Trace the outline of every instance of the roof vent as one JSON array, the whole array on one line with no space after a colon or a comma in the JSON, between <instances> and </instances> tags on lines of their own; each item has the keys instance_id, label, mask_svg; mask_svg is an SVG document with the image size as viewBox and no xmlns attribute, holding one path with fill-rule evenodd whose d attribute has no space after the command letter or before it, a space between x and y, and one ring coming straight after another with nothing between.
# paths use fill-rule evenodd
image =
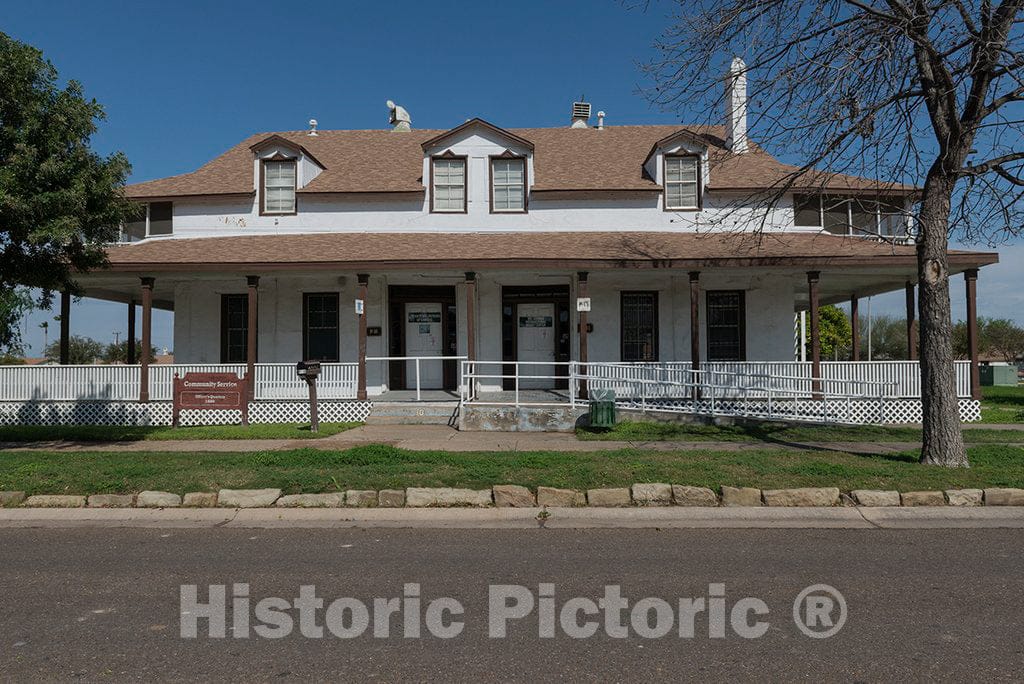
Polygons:
<instances>
[{"instance_id":1,"label":"roof vent","mask_svg":"<svg viewBox=\"0 0 1024 684\"><path fill-rule=\"evenodd\" d=\"M572 119L571 128L587 128L589 119L591 115L591 103L583 102L578 101L573 103L572 108Z\"/></svg>"},{"instance_id":2,"label":"roof vent","mask_svg":"<svg viewBox=\"0 0 1024 684\"><path fill-rule=\"evenodd\" d=\"M392 130L398 132L407 132L411 130L411 118L406 110L389 99L386 103L389 110L389 122L392 126Z\"/></svg>"},{"instance_id":3,"label":"roof vent","mask_svg":"<svg viewBox=\"0 0 1024 684\"><path fill-rule=\"evenodd\" d=\"M597 130L602 130L604 127L604 119L606 115L604 111L598 111L597 116L597 127L596 125Z\"/></svg>"},{"instance_id":4,"label":"roof vent","mask_svg":"<svg viewBox=\"0 0 1024 684\"><path fill-rule=\"evenodd\" d=\"M317 128L318 124L317 119L310 119L309 122L310 129L307 134L308 136L313 137L318 136Z\"/></svg>"}]
</instances>

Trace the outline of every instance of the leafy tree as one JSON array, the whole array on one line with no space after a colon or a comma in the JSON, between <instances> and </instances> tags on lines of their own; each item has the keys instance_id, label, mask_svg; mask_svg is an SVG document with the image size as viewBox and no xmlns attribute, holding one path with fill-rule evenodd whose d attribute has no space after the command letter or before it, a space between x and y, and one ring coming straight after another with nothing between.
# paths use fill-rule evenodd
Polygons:
<instances>
[{"instance_id":1,"label":"leafy tree","mask_svg":"<svg viewBox=\"0 0 1024 684\"><path fill-rule=\"evenodd\" d=\"M17 314L24 311L24 292L18 285L30 285L41 289L36 305L50 309L54 292L65 289L77 294L73 273L97 268L105 265L104 245L116 239L118 226L128 217L132 205L123 197L122 188L131 166L121 152L103 158L90 149L90 138L105 115L97 101L85 98L81 84L73 80L60 89L55 67L36 49L0 32L0 274L0 349L17 343Z\"/></svg>"},{"instance_id":2,"label":"leafy tree","mask_svg":"<svg viewBox=\"0 0 1024 684\"><path fill-rule=\"evenodd\" d=\"M70 336L69 341L69 356L68 363L75 365L89 365L101 358L104 350L104 345L96 340L81 336ZM52 361L58 361L60 356L60 341L56 340L48 345L45 350L45 357Z\"/></svg>"},{"instance_id":3,"label":"leafy tree","mask_svg":"<svg viewBox=\"0 0 1024 684\"><path fill-rule=\"evenodd\" d=\"M20 357L25 351L21 337L19 324L22 319L33 307L32 297L28 289L23 287L0 287L0 352Z\"/></svg>"},{"instance_id":4,"label":"leafy tree","mask_svg":"<svg viewBox=\"0 0 1024 684\"><path fill-rule=\"evenodd\" d=\"M110 343L104 349L101 357L104 363L127 363L128 341L116 344ZM141 359L142 351L141 339L135 341L135 356L136 362ZM157 347L151 347L151 359L157 355Z\"/></svg>"},{"instance_id":5,"label":"leafy tree","mask_svg":"<svg viewBox=\"0 0 1024 684\"><path fill-rule=\"evenodd\" d=\"M850 356L852 345L852 329L847 314L841 309L834 305L819 306L819 335L822 360L846 360ZM806 333L807 345L806 355L809 360L811 356L809 333Z\"/></svg>"},{"instance_id":6,"label":"leafy tree","mask_svg":"<svg viewBox=\"0 0 1024 684\"><path fill-rule=\"evenodd\" d=\"M1024 213L1024 122L1019 109L1024 96L1024 0L932 0L706 0L700 3L680 2L677 18L664 32L648 70L655 83L650 99L672 111L702 109L709 120L721 121L723 61L740 54L755 77L751 83L752 128L760 144L800 156L802 163L761 198L768 209L779 205L795 187L826 189L828 177L821 169L918 184L921 188L915 219L923 417L922 462L952 467L969 466L958 414L953 359L948 247L950 230L955 227L968 239L987 237L997 241L1019 231Z\"/></svg>"},{"instance_id":7,"label":"leafy tree","mask_svg":"<svg viewBox=\"0 0 1024 684\"><path fill-rule=\"evenodd\" d=\"M1005 319L987 320L983 328L982 341L982 347L987 355L997 357L1007 362L1011 363L1024 356L1024 331L1012 321Z\"/></svg>"},{"instance_id":8,"label":"leafy tree","mask_svg":"<svg viewBox=\"0 0 1024 684\"><path fill-rule=\"evenodd\" d=\"M906 331L906 319L885 315L872 317L871 324L871 360L904 360L908 358ZM860 321L860 330L862 337L862 350L863 358L867 359L868 318L861 316Z\"/></svg>"}]
</instances>

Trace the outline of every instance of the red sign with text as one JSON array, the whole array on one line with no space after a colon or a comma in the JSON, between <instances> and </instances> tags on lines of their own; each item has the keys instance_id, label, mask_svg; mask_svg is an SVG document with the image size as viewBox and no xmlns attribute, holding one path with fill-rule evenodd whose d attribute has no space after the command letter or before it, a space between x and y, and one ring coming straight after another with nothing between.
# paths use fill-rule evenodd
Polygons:
<instances>
[{"instance_id":1,"label":"red sign with text","mask_svg":"<svg viewBox=\"0 0 1024 684\"><path fill-rule=\"evenodd\" d=\"M173 426L179 426L180 410L241 410L242 425L248 425L248 379L239 377L232 373L207 373L189 372L183 377L174 376L173 397Z\"/></svg>"}]
</instances>

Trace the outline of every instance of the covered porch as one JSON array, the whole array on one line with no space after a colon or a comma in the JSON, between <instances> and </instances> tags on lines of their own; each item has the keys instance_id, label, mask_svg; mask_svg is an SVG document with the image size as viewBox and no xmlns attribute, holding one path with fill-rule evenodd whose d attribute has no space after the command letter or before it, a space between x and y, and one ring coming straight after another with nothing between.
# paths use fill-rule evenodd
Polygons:
<instances>
[{"instance_id":1,"label":"covered porch","mask_svg":"<svg viewBox=\"0 0 1024 684\"><path fill-rule=\"evenodd\" d=\"M767 236L755 245L742 235L648 234L643 244L589 235L551 233L550 253L537 254L537 245L504 235L461 235L461 257L431 256L436 245L425 236L394 236L394 248L371 259L328 248L351 247L357 243L334 244L339 236L285 236L258 238L157 239L112 250L112 269L81 277L86 296L124 303L130 339L139 325L143 350L150 350L152 310L173 310L175 366L152 364L146 353L123 366L60 366L0 368L0 401L8 408L19 402L168 402L175 373L224 371L252 377L250 402L288 404L288 415L300 415L308 387L295 371L296 361L322 360L318 391L323 402L445 401L510 405L584 402L593 389L614 389L620 398L680 398L733 388L748 395L759 387L817 400L832 395L920 399L914 306L916 264L911 249L862 239L816 236ZM910 359L864 362L857 314L861 298L895 290L906 291ZM996 260L995 254L951 252L950 271L963 276L972 359L958 364L956 394L965 401L981 398L977 370L976 287L979 267ZM829 362L821 358L819 306L847 302L852 306L853 347L851 361ZM67 295L62 298L61 337L63 353L74 324ZM306 237L331 240L300 258L294 243ZM576 254L559 253L567 234L575 236ZM793 317L807 318L806 346ZM252 244L250 252L237 252L238 239ZM269 260L270 252L281 249L278 261ZM501 257L496 243L512 251Z\"/></svg>"}]
</instances>

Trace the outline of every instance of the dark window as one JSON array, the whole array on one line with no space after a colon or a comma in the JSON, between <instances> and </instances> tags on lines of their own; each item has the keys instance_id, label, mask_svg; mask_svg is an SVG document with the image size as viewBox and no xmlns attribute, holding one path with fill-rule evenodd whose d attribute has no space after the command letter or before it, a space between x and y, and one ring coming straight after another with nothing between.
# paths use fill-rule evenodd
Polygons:
<instances>
[{"instance_id":1,"label":"dark window","mask_svg":"<svg viewBox=\"0 0 1024 684\"><path fill-rule=\"evenodd\" d=\"M222 294L221 336L221 363L243 363L247 362L248 344L248 298L246 294Z\"/></svg>"},{"instance_id":2,"label":"dark window","mask_svg":"<svg viewBox=\"0 0 1024 684\"><path fill-rule=\"evenodd\" d=\"M848 235L850 232L850 199L836 196L824 196L822 201L823 205L824 230L837 235Z\"/></svg>"},{"instance_id":3,"label":"dark window","mask_svg":"<svg viewBox=\"0 0 1024 684\"><path fill-rule=\"evenodd\" d=\"M707 317L708 361L745 361L745 293L741 291L707 291Z\"/></svg>"},{"instance_id":4,"label":"dark window","mask_svg":"<svg viewBox=\"0 0 1024 684\"><path fill-rule=\"evenodd\" d=\"M621 360L627 362L658 361L658 292L621 292Z\"/></svg>"},{"instance_id":5,"label":"dark window","mask_svg":"<svg viewBox=\"0 0 1024 684\"><path fill-rule=\"evenodd\" d=\"M303 293L303 303L304 359L334 362L339 361L339 293Z\"/></svg>"},{"instance_id":6,"label":"dark window","mask_svg":"<svg viewBox=\"0 0 1024 684\"><path fill-rule=\"evenodd\" d=\"M820 195L794 195L794 225L798 226L821 227L822 223L821 208L821 199Z\"/></svg>"},{"instance_id":7,"label":"dark window","mask_svg":"<svg viewBox=\"0 0 1024 684\"><path fill-rule=\"evenodd\" d=\"M158 235L169 235L173 233L173 202L154 202L150 204L150 220L149 235L153 236Z\"/></svg>"}]
</instances>

